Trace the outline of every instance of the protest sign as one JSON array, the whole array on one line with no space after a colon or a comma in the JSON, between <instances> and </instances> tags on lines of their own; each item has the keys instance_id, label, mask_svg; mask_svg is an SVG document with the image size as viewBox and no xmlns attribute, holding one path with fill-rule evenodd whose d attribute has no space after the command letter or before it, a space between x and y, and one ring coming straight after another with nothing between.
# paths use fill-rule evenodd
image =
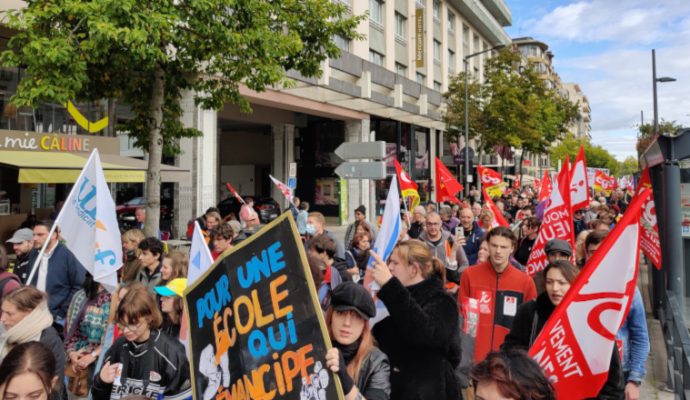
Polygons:
<instances>
[{"instance_id":1,"label":"protest sign","mask_svg":"<svg viewBox=\"0 0 690 400\"><path fill-rule=\"evenodd\" d=\"M343 399L341 385L326 368L325 353L331 346L302 243L290 212L283 215L243 242L221 258L185 292L185 304L190 326L191 367L194 400L227 399Z\"/></svg>"}]
</instances>

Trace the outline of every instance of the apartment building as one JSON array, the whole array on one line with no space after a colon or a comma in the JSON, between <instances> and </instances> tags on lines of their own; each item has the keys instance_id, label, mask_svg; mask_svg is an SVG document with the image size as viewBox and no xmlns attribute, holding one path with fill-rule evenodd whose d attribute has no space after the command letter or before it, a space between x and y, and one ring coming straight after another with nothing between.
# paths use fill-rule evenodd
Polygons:
<instances>
[{"instance_id":1,"label":"apartment building","mask_svg":"<svg viewBox=\"0 0 690 400\"><path fill-rule=\"evenodd\" d=\"M569 128L570 132L577 138L582 138L591 139L591 110L587 96L583 93L578 83L565 83L564 86L568 95L568 98L574 103L578 105L578 110L579 114L576 120L571 125Z\"/></svg>"},{"instance_id":2,"label":"apartment building","mask_svg":"<svg viewBox=\"0 0 690 400\"><path fill-rule=\"evenodd\" d=\"M509 45L512 41L503 28L511 24L511 13L503 0L333 0L343 2L355 16L368 12L369 18L359 25L357 30L367 38L359 41L348 41L338 37L334 38L343 52L339 59L330 59L322 64L323 73L320 78L307 78L293 71L287 73L294 83L288 87L278 87L259 93L243 88L241 93L249 99L254 112L246 114L230 103L219 110L204 110L194 105L192 93L183 100L185 123L202 131L204 137L182 140L183 153L176 160L176 165L191 172L192 182L175 184L177 219L179 227L226 196L225 182L231 182L243 195L270 196L282 202L282 196L269 181L268 173L286 182L290 176L297 179L295 193L325 215L340 216L343 222L353 217L347 212L364 203L373 214L381 210L389 182L368 180L341 180L333 173L340 160L332 152L343 142L362 142L381 140L386 141L388 173L393 174L393 158L399 159L419 185L423 199L431 199L434 191L434 157L440 155L450 166L449 145L443 134L445 127L442 118L445 107L442 94L447 88L452 76L462 71L464 57L500 45ZM484 63L491 52L469 59L468 69L481 78ZM122 150L132 157L137 152L124 145ZM13 85L10 81L4 87L11 93Z\"/></svg>"}]
</instances>

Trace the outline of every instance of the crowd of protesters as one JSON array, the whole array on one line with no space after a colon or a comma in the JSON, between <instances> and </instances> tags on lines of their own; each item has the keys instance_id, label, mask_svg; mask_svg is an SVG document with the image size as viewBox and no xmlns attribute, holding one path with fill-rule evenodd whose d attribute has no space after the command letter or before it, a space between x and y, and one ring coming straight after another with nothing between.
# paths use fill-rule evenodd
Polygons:
<instances>
[{"instance_id":1,"label":"crowd of protesters","mask_svg":"<svg viewBox=\"0 0 690 400\"><path fill-rule=\"evenodd\" d=\"M346 399L555 399L554 388L536 363L526 353L578 274L627 207L628 195L616 190L609 197L597 195L587 209L576 212L572 218L577 246L555 238L544 247L550 263L533 278L524 271L540 228L543 205L538 204L535 191L528 186L493 200L510 227L494 227L495 215L474 196L452 205L430 203L401 213L401 231L390 257L384 261L371 251L380 228L368 218L364 205L354 209L355 219L341 238L328 230L324 216L296 198L289 207L301 235L333 348L326 353L326 366L339 377ZM18 229L8 241L17 257L10 273L6 254L0 245L0 362L0 398L20 398L29 392L35 398L68 398L121 399L135 394L155 399L189 392L191 383L186 351L179 339L189 256L183 251L169 251L157 237L146 237L140 228L122 233L124 259L118 289L111 294L90 275L60 240L60 227L51 231L51 221L37 221L34 226ZM612 352L609 376L597 399L638 399L649 348L644 306L637 290L629 314L617 336L619 348ZM227 252L255 229L258 219L251 205L240 211L240 220L225 221L213 207L197 219L214 260ZM383 315L363 283L369 279L378 287L376 298L387 310ZM473 312L468 306L473 298L479 304ZM34 263L38 267L30 282L28 277ZM46 243L46 251L39 256L39 249Z\"/></svg>"}]
</instances>

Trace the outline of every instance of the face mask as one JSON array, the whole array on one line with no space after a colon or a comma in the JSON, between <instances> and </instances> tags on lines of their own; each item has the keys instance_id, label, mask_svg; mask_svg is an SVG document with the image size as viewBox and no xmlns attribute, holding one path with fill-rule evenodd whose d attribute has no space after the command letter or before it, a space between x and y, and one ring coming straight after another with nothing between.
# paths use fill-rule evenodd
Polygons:
<instances>
[{"instance_id":1,"label":"face mask","mask_svg":"<svg viewBox=\"0 0 690 400\"><path fill-rule=\"evenodd\" d=\"M309 235L314 235L316 231L314 225L312 224L307 224L306 227L306 233Z\"/></svg>"}]
</instances>

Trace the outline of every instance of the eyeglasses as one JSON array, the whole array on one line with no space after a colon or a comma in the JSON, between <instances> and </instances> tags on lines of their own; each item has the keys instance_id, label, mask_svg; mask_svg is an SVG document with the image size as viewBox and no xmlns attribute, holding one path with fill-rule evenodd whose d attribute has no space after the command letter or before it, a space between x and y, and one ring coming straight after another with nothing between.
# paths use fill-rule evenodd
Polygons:
<instances>
[{"instance_id":1,"label":"eyeglasses","mask_svg":"<svg viewBox=\"0 0 690 400\"><path fill-rule=\"evenodd\" d=\"M426 226L440 226L441 224L442 223L426 222Z\"/></svg>"},{"instance_id":2,"label":"eyeglasses","mask_svg":"<svg viewBox=\"0 0 690 400\"><path fill-rule=\"evenodd\" d=\"M124 332L126 330L133 332L139 329L145 321L139 321L138 323L134 324L129 324L127 325L120 323L117 324L120 331Z\"/></svg>"}]
</instances>

